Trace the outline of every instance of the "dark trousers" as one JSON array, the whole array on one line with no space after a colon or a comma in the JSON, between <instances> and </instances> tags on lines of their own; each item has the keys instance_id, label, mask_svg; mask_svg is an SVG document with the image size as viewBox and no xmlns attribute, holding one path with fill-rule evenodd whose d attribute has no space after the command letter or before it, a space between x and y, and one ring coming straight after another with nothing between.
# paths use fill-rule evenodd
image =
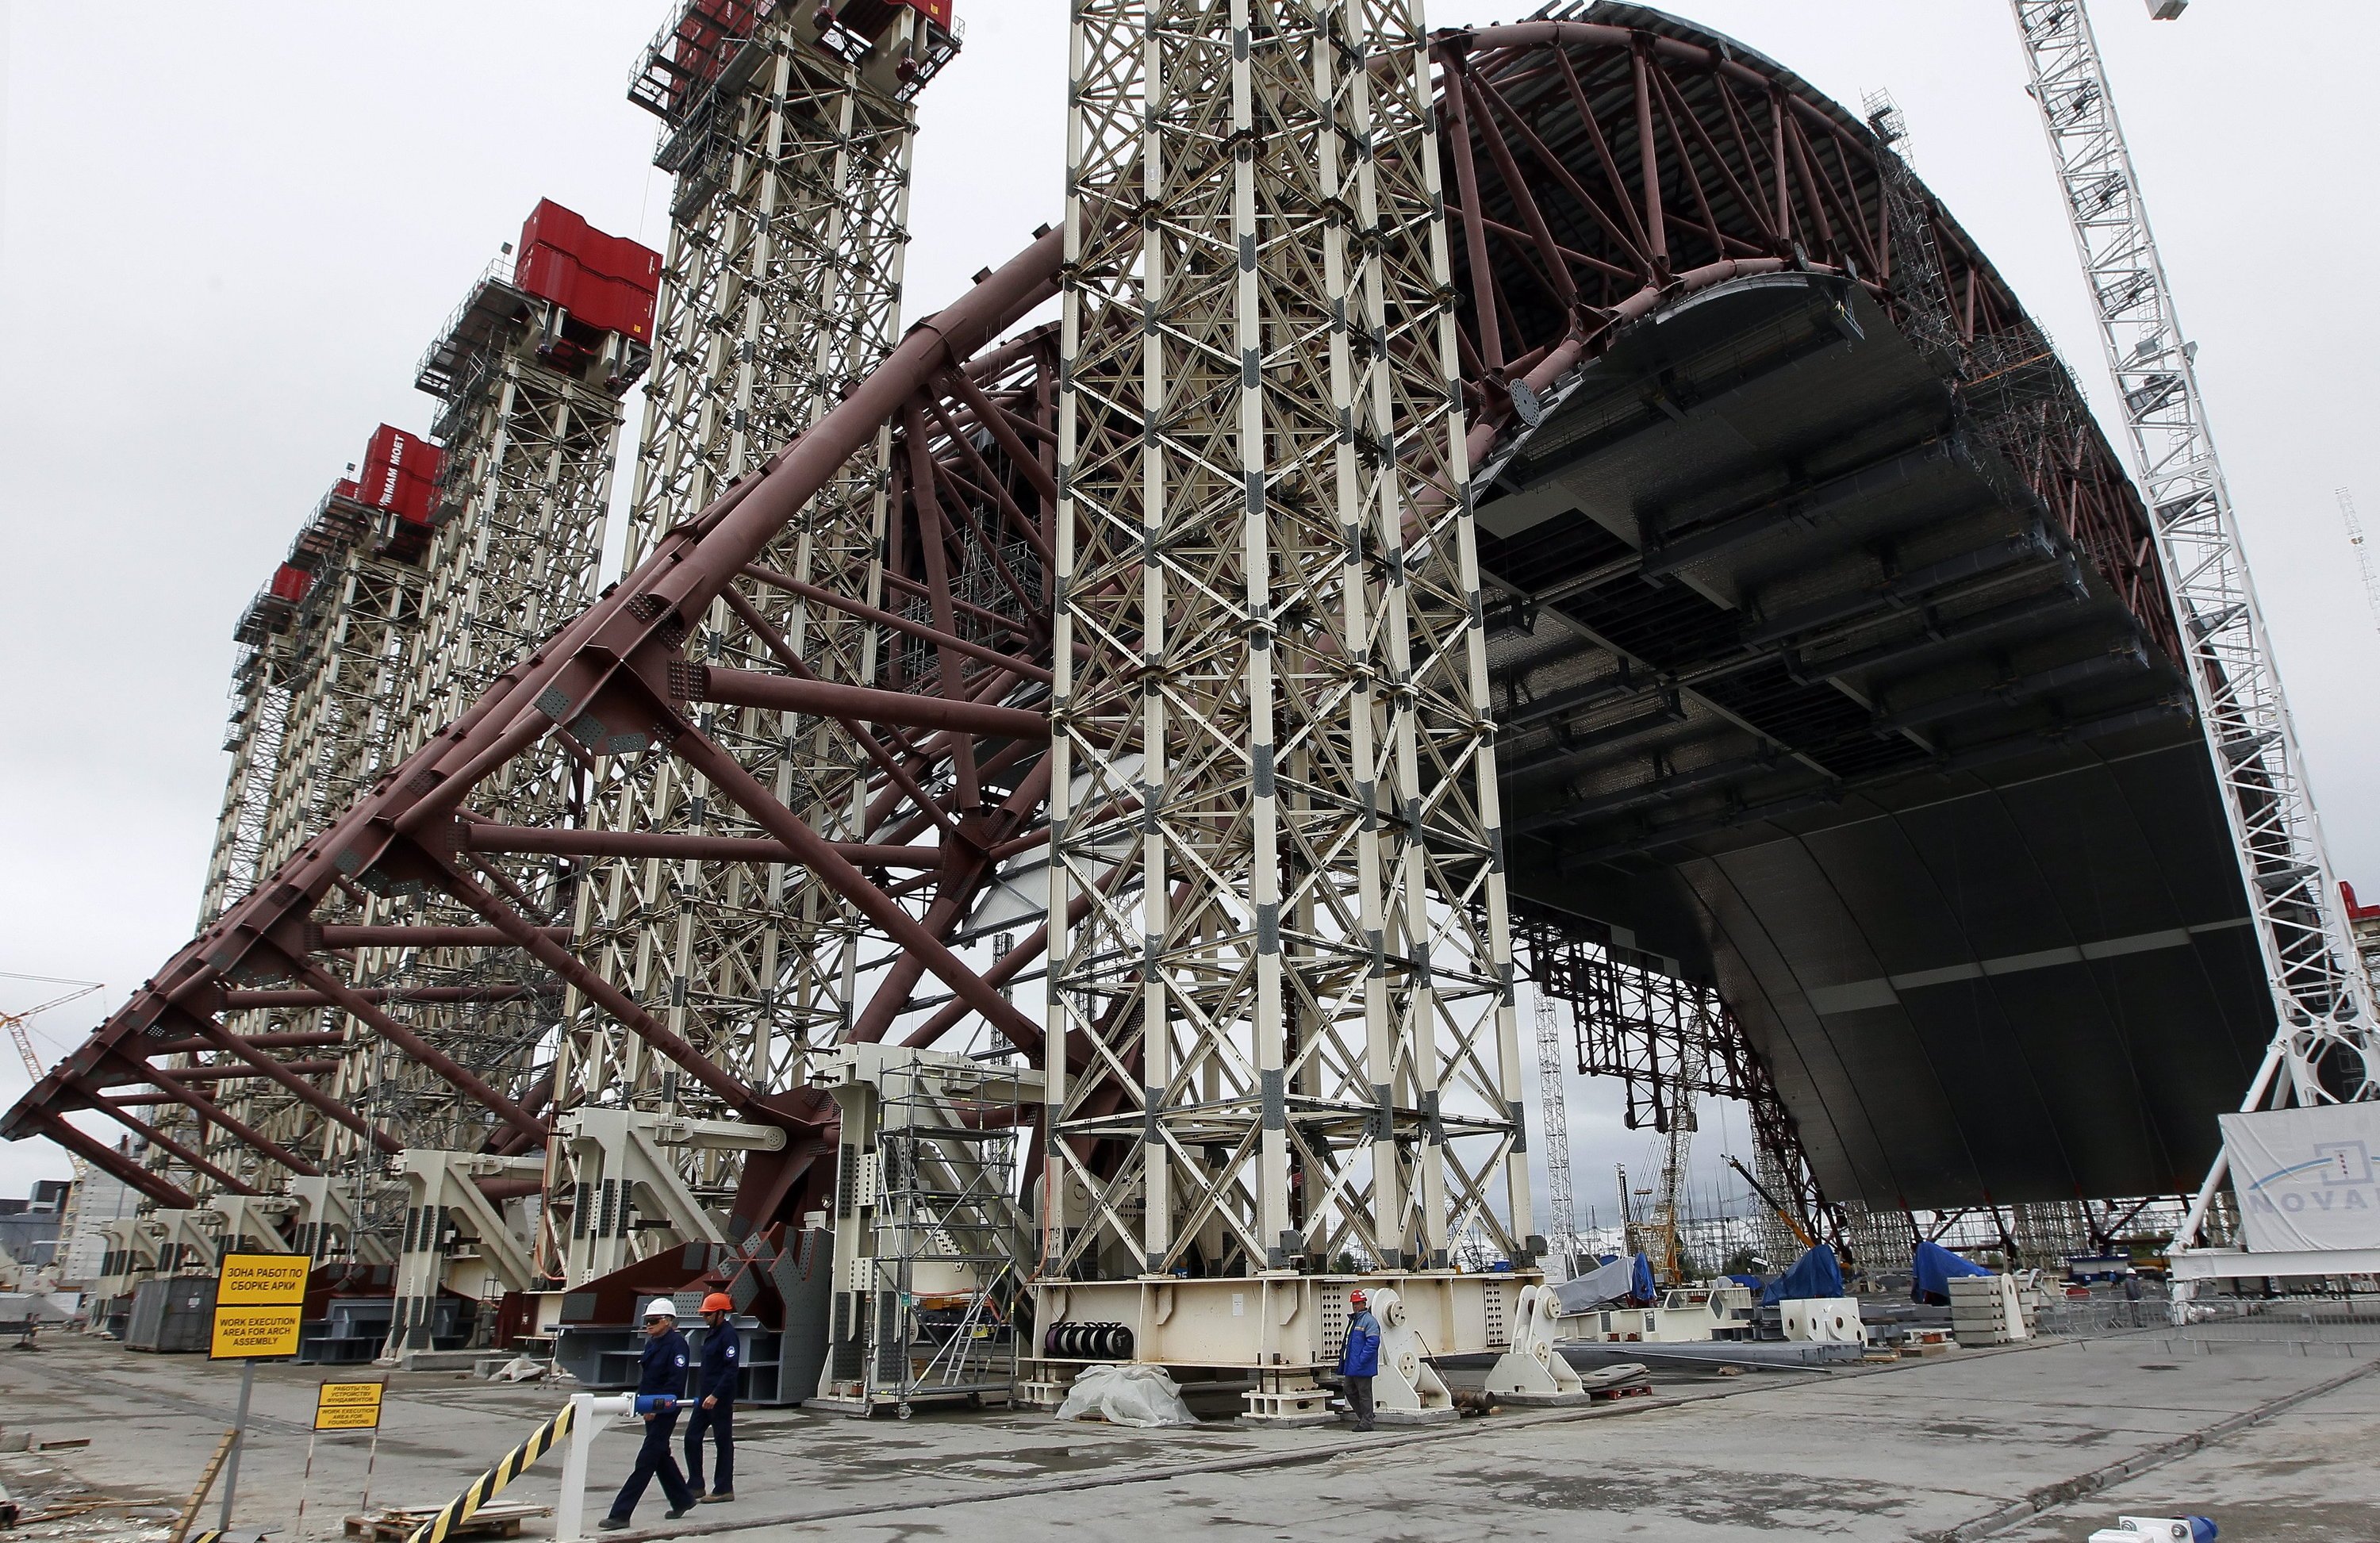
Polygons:
<instances>
[{"instance_id":1,"label":"dark trousers","mask_svg":"<svg viewBox=\"0 0 2380 1543\"><path fill-rule=\"evenodd\" d=\"M658 1476L671 1510L683 1510L696 1503L697 1499L680 1470L670 1442L678 1416L676 1409L656 1414L644 1422L644 1439L632 1473L613 1503L611 1515L624 1519L630 1518L649 1482Z\"/></svg>"},{"instance_id":2,"label":"dark trousers","mask_svg":"<svg viewBox=\"0 0 2380 1543\"><path fill-rule=\"evenodd\" d=\"M712 1493L728 1493L733 1491L734 1440L732 1422L734 1403L723 1400L711 1408L704 1408L698 1400L688 1419L685 1440L686 1475L693 1490L698 1494L705 1488L701 1440L706 1428L710 1432L716 1450L715 1471L710 1488Z\"/></svg>"},{"instance_id":3,"label":"dark trousers","mask_svg":"<svg viewBox=\"0 0 2380 1543\"><path fill-rule=\"evenodd\" d=\"M1372 1427L1375 1418L1373 1377L1343 1376L1342 1384L1350 1407L1355 1417L1355 1423L1361 1427Z\"/></svg>"}]
</instances>

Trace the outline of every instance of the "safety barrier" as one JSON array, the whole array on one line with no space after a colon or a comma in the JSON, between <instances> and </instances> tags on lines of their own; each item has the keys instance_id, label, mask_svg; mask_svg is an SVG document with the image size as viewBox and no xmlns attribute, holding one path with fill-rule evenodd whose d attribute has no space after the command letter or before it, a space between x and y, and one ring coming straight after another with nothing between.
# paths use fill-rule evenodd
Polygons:
<instances>
[{"instance_id":1,"label":"safety barrier","mask_svg":"<svg viewBox=\"0 0 2380 1543\"><path fill-rule=\"evenodd\" d=\"M409 1536L406 1543L444 1543L451 1534L558 1443L565 1443L562 1492L556 1506L554 1543L575 1543L582 1537L584 1496L589 1446L605 1424L598 1416L633 1414L638 1401L633 1394L601 1396L583 1393L577 1395L560 1411Z\"/></svg>"}]
</instances>

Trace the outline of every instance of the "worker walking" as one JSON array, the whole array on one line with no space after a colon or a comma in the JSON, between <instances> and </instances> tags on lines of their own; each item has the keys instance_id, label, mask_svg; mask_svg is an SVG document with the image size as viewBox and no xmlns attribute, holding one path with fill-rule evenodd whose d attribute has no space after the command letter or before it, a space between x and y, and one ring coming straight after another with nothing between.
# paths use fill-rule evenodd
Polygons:
<instances>
[{"instance_id":1,"label":"worker walking","mask_svg":"<svg viewBox=\"0 0 2380 1543\"><path fill-rule=\"evenodd\" d=\"M1373 1380L1378 1372L1381 1336L1380 1326L1369 1308L1367 1294L1360 1289L1350 1293L1351 1318L1339 1368L1356 1431L1374 1430Z\"/></svg>"},{"instance_id":2,"label":"worker walking","mask_svg":"<svg viewBox=\"0 0 2380 1543\"><path fill-rule=\"evenodd\" d=\"M735 1307L731 1297L723 1292L712 1292L704 1298L700 1310L708 1330L701 1346L695 1392L696 1407L689 1417L685 1440L687 1476L692 1489L705 1504L734 1500L733 1466L734 1462L733 1411L740 1367L738 1332L730 1321ZM711 1435L717 1451L710 1493L703 1493L704 1466L700 1443L707 1429Z\"/></svg>"},{"instance_id":3,"label":"worker walking","mask_svg":"<svg viewBox=\"0 0 2380 1543\"><path fill-rule=\"evenodd\" d=\"M678 1416L677 1403L683 1400L689 1351L687 1341L676 1329L675 1306L671 1300L656 1297L648 1304L643 1322L648 1340L641 1357L637 1403L644 1424L644 1440L633 1469L600 1526L606 1531L625 1528L649 1482L658 1476L670 1507L665 1515L674 1520L688 1513L698 1501L676 1461L671 1440Z\"/></svg>"}]
</instances>

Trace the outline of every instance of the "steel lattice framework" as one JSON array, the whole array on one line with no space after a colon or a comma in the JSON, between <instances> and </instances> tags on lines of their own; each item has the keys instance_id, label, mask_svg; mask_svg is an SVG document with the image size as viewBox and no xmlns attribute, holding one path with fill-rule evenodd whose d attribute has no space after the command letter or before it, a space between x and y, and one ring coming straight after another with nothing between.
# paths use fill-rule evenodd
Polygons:
<instances>
[{"instance_id":1,"label":"steel lattice framework","mask_svg":"<svg viewBox=\"0 0 2380 1543\"><path fill-rule=\"evenodd\" d=\"M1093 1203L1044 1268L1166 1272L1182 1263L1271 1269L1351 1251L1390 1267L1446 1267L1449 1218L1491 1196L1510 1209L1496 1241L1516 1258L1531 1255L1508 925L1448 259L1420 7L1405 4L1283 5L1237 0L1232 5L1078 3L1074 16L1062 462L1051 914L1093 897L1053 966L1051 1042L1084 1047L1107 1077L1072 1082L1054 1111L1056 1144ZM1084 1157L1099 1138L1131 1143L1110 1167Z\"/></svg>"},{"instance_id":2,"label":"steel lattice framework","mask_svg":"<svg viewBox=\"0 0 2380 1543\"><path fill-rule=\"evenodd\" d=\"M2278 1030L2243 1107L2263 1107L2284 1071L2288 1095L2302 1104L2380 1096L2374 1002L2348 925L2305 776L2305 763L2280 682L2185 338L2082 0L2012 0L2040 115L2055 161L2168 579L2168 584L2278 1016ZM2185 1230L2192 1235L2222 1172L2219 1162Z\"/></svg>"},{"instance_id":3,"label":"steel lattice framework","mask_svg":"<svg viewBox=\"0 0 2380 1543\"><path fill-rule=\"evenodd\" d=\"M897 338L916 92L956 44L917 12L897 10L885 35L864 40L804 7L697 1L657 37L629 93L664 123L657 163L677 179L627 545L632 566L669 530L805 431L890 352ZM578 895L577 942L595 968L735 1080L776 1094L802 1087L805 1051L847 1034L869 929L856 909L797 867L687 857L599 860ZM862 686L877 680L885 635L877 624L809 600L807 586L882 607L890 483L890 425L766 552L695 626L700 663L802 680ZM700 723L741 766L829 839L857 841L868 820L868 748L838 721L767 705L728 703L702 710ZM730 1108L582 997L572 998L557 1080L562 1109L594 1101L712 1117ZM759 828L706 778L664 755L609 757L591 820L597 830L716 841L759 836ZM540 1248L558 1273L577 1280L624 1262L633 1233L577 1214L602 1178L564 1174ZM697 1196L724 1200L741 1172L738 1153L688 1151L685 1176Z\"/></svg>"},{"instance_id":4,"label":"steel lattice framework","mask_svg":"<svg viewBox=\"0 0 2380 1543\"><path fill-rule=\"evenodd\" d=\"M261 593L243 614L235 636L238 646L231 691L233 703L223 747L232 757L202 895L200 926L212 922L234 899L252 890L265 867L265 829L271 807L273 783L287 725L289 689L285 673L291 605L268 591Z\"/></svg>"},{"instance_id":5,"label":"steel lattice framework","mask_svg":"<svg viewBox=\"0 0 2380 1543\"><path fill-rule=\"evenodd\" d=\"M907 109L935 43L877 56L828 24L699 0L650 56L638 88L663 103L679 189L629 572L571 617L578 565L474 659L452 717L218 917L9 1114L7 1135L47 1134L171 1208L222 1176L187 1147L143 1169L66 1122L128 1080L145 1081L252 1152L257 1189L403 1143L354 1106L400 1071L451 1113L440 1142L495 1159L549 1153L544 1276L587 1271L606 1256L579 1238L624 1216L579 1191L567 1121L624 1105L758 1127L773 1144L688 1153L678 1176L732 1238L820 1206L835 1157L832 1106L799 1083L800 1048L833 1039L946 1046L989 1031L1047 1071L1050 1124L1025 1167L1042 1197L1046 1270L1111 1281L1188 1267L1257 1273L1349 1253L1383 1267L1444 1266L1455 1217L1483 1217L1515 1262L1532 1256L1504 859L1498 741L1572 756L1567 719L1682 693L1754 742L1762 772L1825 756L1923 757L1870 725L1821 743L1718 684L1812 639L1753 640L1685 681L1511 578L1483 579L1473 545L1477 479L1511 462L1593 360L1657 307L1748 277L1812 276L2010 368L1976 371L1979 407L2078 554L2153 628L2170 616L2105 449L2006 383L2046 350L1962 235L1909 193L1887 196L1872 139L1771 66L1645 30L1555 19L1424 38L1418 9L1396 0L1077 6L1066 220L941 313L893 337ZM1529 680L1530 658L1488 672L1526 611L1609 652L1617 686ZM287 1131L223 1125L177 1075L189 1066L273 1085ZM226 1016L262 1007L356 1024L385 1064L327 1075L303 1055L327 1031ZM1698 820L1757 816L1745 801L1607 835L1639 851ZM498 994L537 1034L478 1036L468 1013ZM1939 282L1894 286L1912 214ZM1004 994L1044 957L1052 978L1041 1023ZM1062 322L1000 339L1062 292ZM1815 679L1763 686L1797 703L1832 689ZM1758 1101L1766 1076L1751 1059L1728 1074ZM522 1001L566 989L560 1021Z\"/></svg>"}]
</instances>

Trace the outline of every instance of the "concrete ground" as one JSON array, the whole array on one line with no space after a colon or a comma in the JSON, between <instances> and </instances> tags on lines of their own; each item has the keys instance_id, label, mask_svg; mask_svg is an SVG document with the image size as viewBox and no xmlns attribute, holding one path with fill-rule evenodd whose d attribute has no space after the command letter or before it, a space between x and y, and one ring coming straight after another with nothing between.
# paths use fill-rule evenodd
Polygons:
<instances>
[{"instance_id":1,"label":"concrete ground","mask_svg":"<svg viewBox=\"0 0 2380 1543\"><path fill-rule=\"evenodd\" d=\"M1136 1431L1007 1413L924 1412L912 1420L865 1423L783 1409L742 1412L737 1502L664 1523L658 1491L648 1496L627 1537L723 1536L737 1539L977 1540L1276 1538L1305 1543L1536 1537L1709 1543L1774 1537L2082 1539L2121 1512L2154 1514L2168 1504L2215 1516L2226 1539L2380 1539L2380 1479L2369 1459L2380 1376L2380 1327L2251 1323L2060 1341L1848 1372L1661 1379L1658 1395L1573 1412L1505 1412L1432 1430ZM37 1354L0 1355L0 1428L42 1442L87 1438L89 1446L0 1455L0 1477L35 1519L15 1537L93 1543L154 1543L230 1421L237 1368L57 1336ZM394 1377L371 1491L378 1503L441 1504L559 1406L555 1390L416 1373ZM359 1437L322 1438L303 1481L317 1368L261 1368L233 1537L332 1537L358 1502L368 1451ZM588 1516L600 1515L636 1444L625 1427L597 1442ZM502 1497L550 1506L559 1468L550 1457ZM94 1498L151 1504L152 1509L83 1510Z\"/></svg>"}]
</instances>

